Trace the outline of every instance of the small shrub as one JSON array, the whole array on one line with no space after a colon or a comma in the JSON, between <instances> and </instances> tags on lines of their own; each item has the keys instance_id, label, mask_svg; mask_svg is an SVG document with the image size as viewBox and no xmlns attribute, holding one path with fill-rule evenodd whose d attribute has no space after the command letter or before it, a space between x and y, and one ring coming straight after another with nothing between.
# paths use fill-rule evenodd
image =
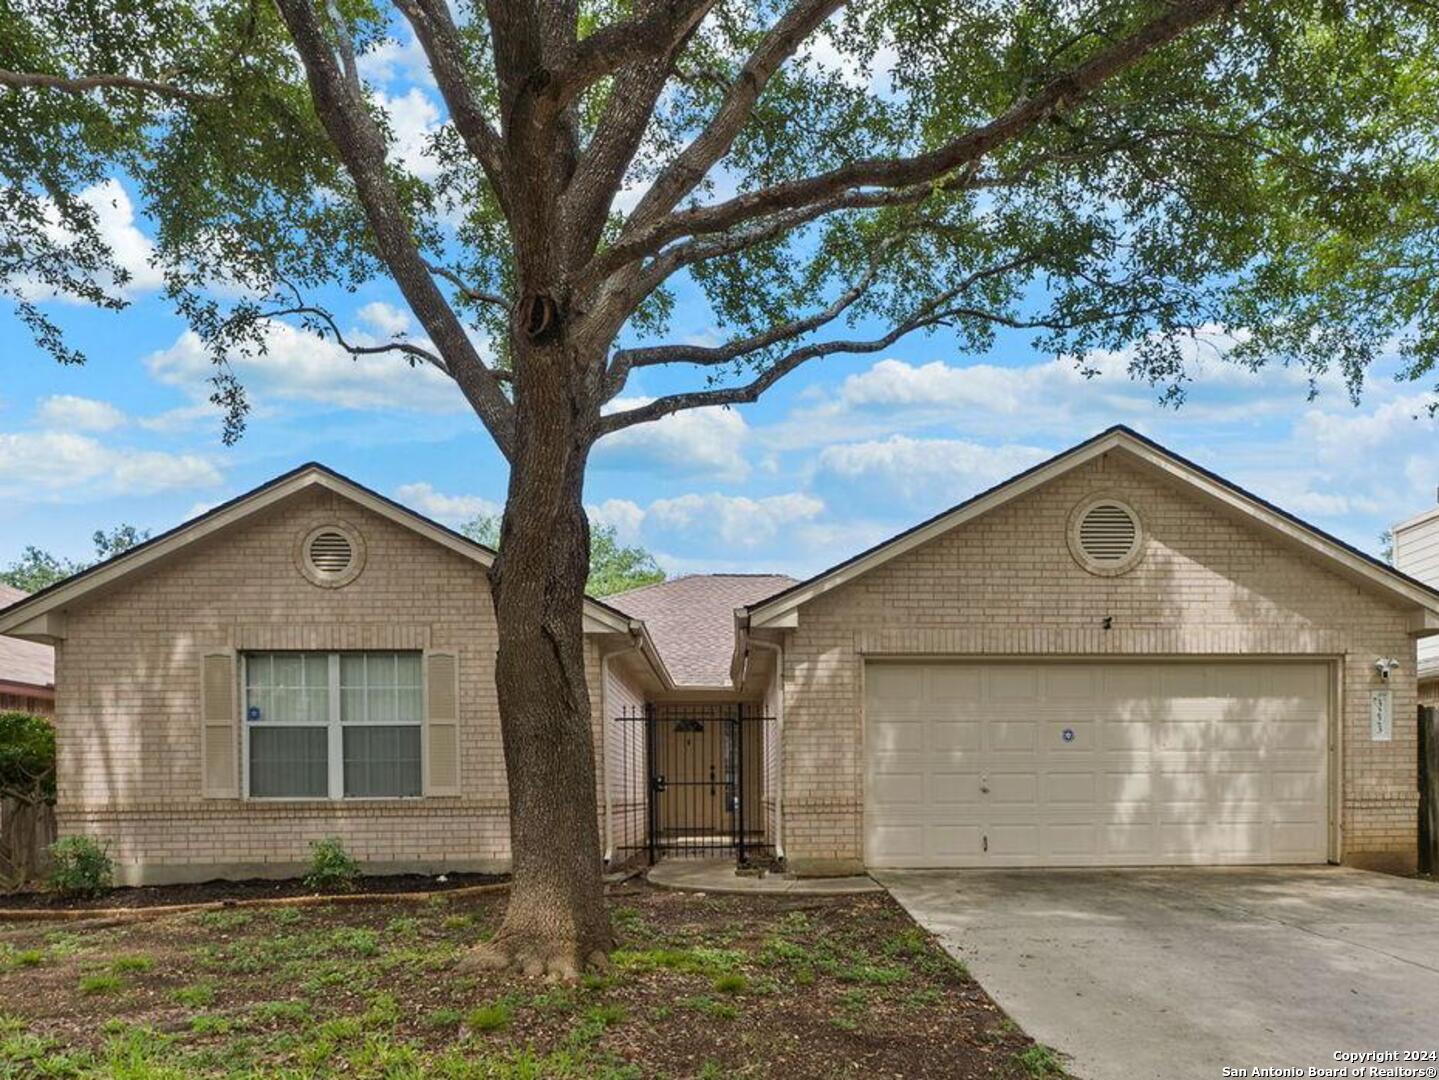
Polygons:
<instances>
[{"instance_id":1,"label":"small shrub","mask_svg":"<svg viewBox=\"0 0 1439 1080\"><path fill-rule=\"evenodd\" d=\"M113 887L113 861L109 858L107 846L88 836L69 836L56 841L49 849L52 865L48 881L51 887L64 896L83 898L97 897Z\"/></svg>"},{"instance_id":2,"label":"small shrub","mask_svg":"<svg viewBox=\"0 0 1439 1080\"><path fill-rule=\"evenodd\" d=\"M465 1018L465 1026L476 1032L490 1032L499 1030L507 1026L512 1016L512 1008L507 1002L499 1001L474 1008Z\"/></svg>"},{"instance_id":3,"label":"small shrub","mask_svg":"<svg viewBox=\"0 0 1439 1080\"><path fill-rule=\"evenodd\" d=\"M88 995L94 995L110 993L120 989L122 982L118 976L108 973L97 973L79 977L78 988L81 993Z\"/></svg>"},{"instance_id":4,"label":"small shrub","mask_svg":"<svg viewBox=\"0 0 1439 1080\"><path fill-rule=\"evenodd\" d=\"M14 954L13 961L17 967L26 968L32 968L42 965L45 958L43 950L37 949L21 950Z\"/></svg>"},{"instance_id":5,"label":"small shrub","mask_svg":"<svg viewBox=\"0 0 1439 1080\"><path fill-rule=\"evenodd\" d=\"M339 837L330 837L311 843L311 857L308 871L304 878L306 886L321 892L336 892L353 891L362 874L359 863L348 853Z\"/></svg>"}]
</instances>

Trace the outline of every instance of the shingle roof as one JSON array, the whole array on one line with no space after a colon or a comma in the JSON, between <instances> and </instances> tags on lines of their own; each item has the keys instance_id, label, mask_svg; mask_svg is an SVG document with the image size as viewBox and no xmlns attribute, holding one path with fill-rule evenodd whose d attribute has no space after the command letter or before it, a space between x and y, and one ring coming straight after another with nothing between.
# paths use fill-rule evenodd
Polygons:
<instances>
[{"instance_id":1,"label":"shingle roof","mask_svg":"<svg viewBox=\"0 0 1439 1080\"><path fill-rule=\"evenodd\" d=\"M676 684L699 687L729 687L729 669L734 647L734 609L753 603L795 584L795 579L782 575L758 574L691 574L604 598L606 602L632 617L643 620Z\"/></svg>"},{"instance_id":2,"label":"shingle roof","mask_svg":"<svg viewBox=\"0 0 1439 1080\"><path fill-rule=\"evenodd\" d=\"M0 635L0 682L9 682L44 687L54 687L54 651L52 647ZM0 609L10 606L29 595L23 591L0 583Z\"/></svg>"}]
</instances>

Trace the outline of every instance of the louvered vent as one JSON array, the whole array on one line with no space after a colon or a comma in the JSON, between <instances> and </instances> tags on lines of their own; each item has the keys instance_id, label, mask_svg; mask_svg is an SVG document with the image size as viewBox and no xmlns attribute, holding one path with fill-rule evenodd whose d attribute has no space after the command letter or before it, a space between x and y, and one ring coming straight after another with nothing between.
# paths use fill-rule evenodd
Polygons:
<instances>
[{"instance_id":1,"label":"louvered vent","mask_svg":"<svg viewBox=\"0 0 1439 1080\"><path fill-rule=\"evenodd\" d=\"M312 566L319 574L336 575L344 573L351 565L353 558L353 551L349 539L342 533L336 530L325 530L316 534L310 541L308 552L308 558Z\"/></svg>"},{"instance_id":2,"label":"louvered vent","mask_svg":"<svg viewBox=\"0 0 1439 1080\"><path fill-rule=\"evenodd\" d=\"M1132 555L1139 539L1139 528L1136 519L1125 507L1114 503L1098 503L1085 512L1079 524L1079 547L1085 556L1099 566L1118 566Z\"/></svg>"}]
</instances>

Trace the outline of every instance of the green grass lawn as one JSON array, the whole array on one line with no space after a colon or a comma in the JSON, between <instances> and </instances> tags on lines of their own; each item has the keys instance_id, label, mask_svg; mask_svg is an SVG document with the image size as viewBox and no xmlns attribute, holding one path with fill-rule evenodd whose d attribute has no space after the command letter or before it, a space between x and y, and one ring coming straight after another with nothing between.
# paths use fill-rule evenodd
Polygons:
<instances>
[{"instance_id":1,"label":"green grass lawn","mask_svg":"<svg viewBox=\"0 0 1439 1080\"><path fill-rule=\"evenodd\" d=\"M195 1077L355 1078L886 1077L1062 1077L1053 1055L1018 1032L975 983L887 898L700 898L635 886L611 897L619 948L608 973L561 985L505 974L461 978L451 974L457 956L498 924L504 895L356 905L223 911L121 924L0 924L0 1078L61 1077L166 1080Z\"/></svg>"}]
</instances>

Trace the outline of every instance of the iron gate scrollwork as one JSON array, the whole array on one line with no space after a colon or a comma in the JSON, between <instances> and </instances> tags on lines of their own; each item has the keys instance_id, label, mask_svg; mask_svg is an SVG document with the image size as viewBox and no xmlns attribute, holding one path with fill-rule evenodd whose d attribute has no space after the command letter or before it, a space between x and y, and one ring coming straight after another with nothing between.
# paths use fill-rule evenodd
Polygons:
<instances>
[{"instance_id":1,"label":"iron gate scrollwork","mask_svg":"<svg viewBox=\"0 0 1439 1080\"><path fill-rule=\"evenodd\" d=\"M620 753L612 754L609 797L615 862L622 864L638 857L652 864L663 856L733 855L740 864L774 855L775 759L778 751L774 721L752 705L724 704L657 704L613 718Z\"/></svg>"}]
</instances>

